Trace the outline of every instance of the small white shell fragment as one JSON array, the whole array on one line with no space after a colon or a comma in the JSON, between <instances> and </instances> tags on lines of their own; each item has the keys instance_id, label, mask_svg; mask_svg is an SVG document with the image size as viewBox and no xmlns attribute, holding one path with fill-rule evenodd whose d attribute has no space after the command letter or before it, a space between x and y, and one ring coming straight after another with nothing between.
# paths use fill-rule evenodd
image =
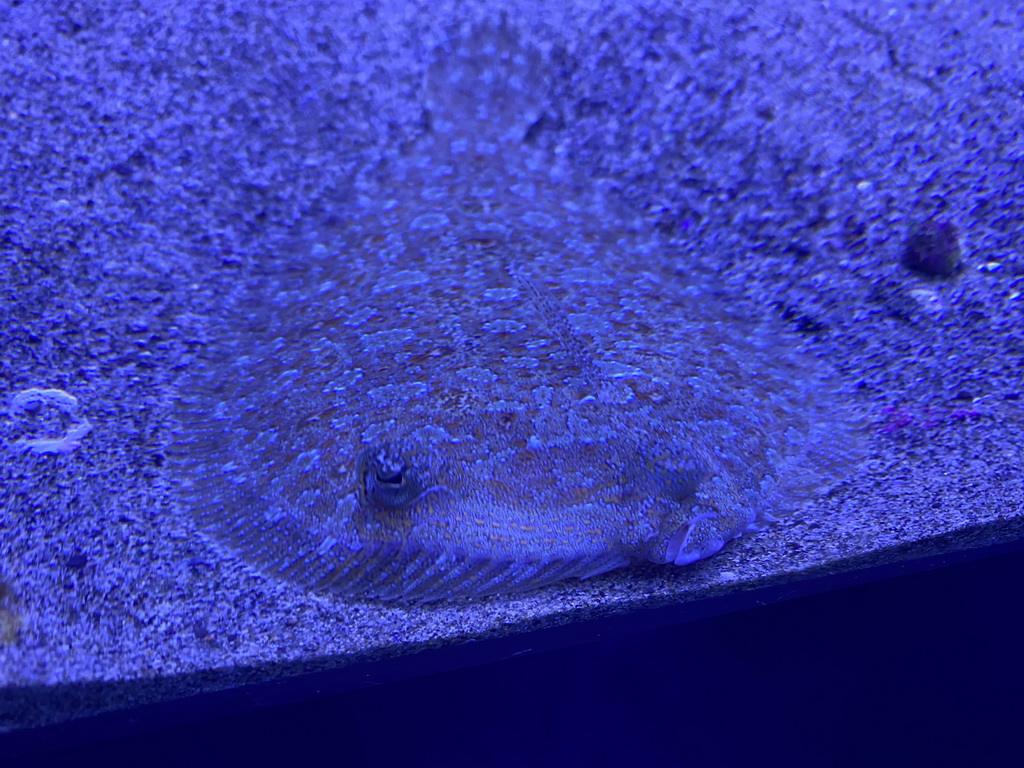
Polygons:
<instances>
[{"instance_id":1,"label":"small white shell fragment","mask_svg":"<svg viewBox=\"0 0 1024 768\"><path fill-rule=\"evenodd\" d=\"M42 407L49 406L55 407L71 418L72 423L62 436L24 439L15 441L12 445L17 451L44 454L56 454L69 453L80 447L81 441L93 428L91 422L81 413L78 398L63 390L55 389L30 388L17 393L12 399L9 411L11 417L17 419Z\"/></svg>"}]
</instances>

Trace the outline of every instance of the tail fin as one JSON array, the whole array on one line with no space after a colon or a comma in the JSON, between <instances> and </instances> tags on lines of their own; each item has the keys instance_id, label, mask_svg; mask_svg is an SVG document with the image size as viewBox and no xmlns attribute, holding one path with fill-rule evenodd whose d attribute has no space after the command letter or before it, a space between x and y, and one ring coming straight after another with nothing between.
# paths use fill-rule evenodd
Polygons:
<instances>
[{"instance_id":1,"label":"tail fin","mask_svg":"<svg viewBox=\"0 0 1024 768\"><path fill-rule=\"evenodd\" d=\"M509 25L504 13L500 20L480 23L463 30L456 38L436 49L426 75L425 102L432 115L434 131L498 142L522 142L529 128L541 117L544 102L550 90L550 78L546 63L538 50L523 43L517 31Z\"/></svg>"}]
</instances>

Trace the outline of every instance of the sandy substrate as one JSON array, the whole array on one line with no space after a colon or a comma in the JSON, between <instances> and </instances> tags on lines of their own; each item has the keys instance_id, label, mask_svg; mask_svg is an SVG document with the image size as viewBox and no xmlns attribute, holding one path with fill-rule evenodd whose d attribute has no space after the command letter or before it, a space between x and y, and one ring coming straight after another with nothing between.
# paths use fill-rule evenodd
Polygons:
<instances>
[{"instance_id":1,"label":"sandy substrate","mask_svg":"<svg viewBox=\"0 0 1024 768\"><path fill-rule=\"evenodd\" d=\"M0 729L15 729L230 686L483 638L1022 538L1024 529L1021 433L1024 420L1024 101L1018 61L1024 12L998 0L885 6L854 0L809 3L703 0L677 12L670 3L579 2L563 10L537 13L529 2L506 4L509 21L550 59L555 79L533 139L564 150L583 173L621 196L677 242L681 270L693 258L722 275L722 292L786 319L844 377L872 428L871 458L857 475L810 508L692 568L638 568L519 596L413 608L326 599L267 578L200 532L176 499L165 452L174 429L171 401L198 347L216 335L215 309L243 288L255 265L274 256L303 222L343 216L355 181L426 130L419 89L427 53L494 3L261 2L105 3L0 3L0 392L6 411L0 426ZM949 276L924 275L901 264L909 238L930 220L959 241L961 268Z\"/></svg>"}]
</instances>

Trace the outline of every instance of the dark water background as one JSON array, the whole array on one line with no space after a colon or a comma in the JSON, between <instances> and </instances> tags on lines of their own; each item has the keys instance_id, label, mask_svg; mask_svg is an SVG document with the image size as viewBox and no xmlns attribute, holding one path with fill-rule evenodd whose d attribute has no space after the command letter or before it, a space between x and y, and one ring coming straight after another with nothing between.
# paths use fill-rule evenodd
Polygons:
<instances>
[{"instance_id":1,"label":"dark water background","mask_svg":"<svg viewBox=\"0 0 1024 768\"><path fill-rule=\"evenodd\" d=\"M638 634L623 634L561 649L280 706L266 693L264 709L239 716L217 717L215 709L189 725L37 755L25 765L230 765L292 764L465 766L586 765L990 766L1020 765L1024 670L1020 654L1020 601L1017 587L1024 579L1024 552L1016 552Z\"/></svg>"}]
</instances>

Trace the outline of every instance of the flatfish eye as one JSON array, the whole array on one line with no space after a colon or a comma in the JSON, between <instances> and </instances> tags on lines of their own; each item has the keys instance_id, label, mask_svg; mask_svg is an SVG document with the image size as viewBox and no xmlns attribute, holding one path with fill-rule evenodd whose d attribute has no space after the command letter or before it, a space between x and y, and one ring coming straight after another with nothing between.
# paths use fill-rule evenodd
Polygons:
<instances>
[{"instance_id":1,"label":"flatfish eye","mask_svg":"<svg viewBox=\"0 0 1024 768\"><path fill-rule=\"evenodd\" d=\"M402 457L385 450L376 452L367 452L362 455L358 463L361 496L368 506L389 510L400 510L408 507L417 501L425 492L423 484L418 480L415 473L407 464Z\"/></svg>"},{"instance_id":2,"label":"flatfish eye","mask_svg":"<svg viewBox=\"0 0 1024 768\"><path fill-rule=\"evenodd\" d=\"M682 502L693 497L699 488L704 473L699 462L687 452L677 452L670 457L662 458L656 465L654 471L659 495L676 502Z\"/></svg>"},{"instance_id":3,"label":"flatfish eye","mask_svg":"<svg viewBox=\"0 0 1024 768\"><path fill-rule=\"evenodd\" d=\"M675 501L682 501L695 495L699 484L699 476L694 472L674 472L664 474L661 478L661 495Z\"/></svg>"},{"instance_id":4,"label":"flatfish eye","mask_svg":"<svg viewBox=\"0 0 1024 768\"><path fill-rule=\"evenodd\" d=\"M397 471L387 471L383 472L379 471L374 471L374 480L375 484L392 488L400 488L407 484L409 478L402 469Z\"/></svg>"}]
</instances>

